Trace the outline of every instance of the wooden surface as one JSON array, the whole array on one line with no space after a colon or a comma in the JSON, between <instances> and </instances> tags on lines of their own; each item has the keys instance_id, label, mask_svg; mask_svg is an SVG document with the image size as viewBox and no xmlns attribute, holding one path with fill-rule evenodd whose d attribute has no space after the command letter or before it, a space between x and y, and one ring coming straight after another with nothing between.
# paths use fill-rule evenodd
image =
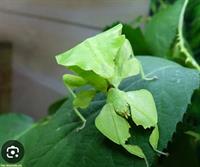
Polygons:
<instances>
[{"instance_id":1,"label":"wooden surface","mask_svg":"<svg viewBox=\"0 0 200 167\"><path fill-rule=\"evenodd\" d=\"M23 112L38 118L45 114L50 103L57 99L66 95L66 90L64 87L61 79L63 73L67 71L55 63L55 55L67 50L89 37L101 32L103 27L117 21L130 22L139 15L146 15L148 10L148 0L0 0L0 40L8 40L12 42L13 46L13 52L12 67L14 72L12 86L12 111L17 112Z\"/></svg>"},{"instance_id":2,"label":"wooden surface","mask_svg":"<svg viewBox=\"0 0 200 167\"><path fill-rule=\"evenodd\" d=\"M37 16L43 18L59 20L69 22L69 24L73 24L81 26L90 26L94 28L102 28L106 25L112 23L110 22L119 21L129 22L139 15L143 15L147 14L148 8L148 0L0 0L0 9L5 12L8 12L17 14L33 16Z\"/></svg>"},{"instance_id":3,"label":"wooden surface","mask_svg":"<svg viewBox=\"0 0 200 167\"><path fill-rule=\"evenodd\" d=\"M6 42L0 42L0 113L3 113L10 112L11 106L11 88L12 70L12 46L10 43Z\"/></svg>"}]
</instances>

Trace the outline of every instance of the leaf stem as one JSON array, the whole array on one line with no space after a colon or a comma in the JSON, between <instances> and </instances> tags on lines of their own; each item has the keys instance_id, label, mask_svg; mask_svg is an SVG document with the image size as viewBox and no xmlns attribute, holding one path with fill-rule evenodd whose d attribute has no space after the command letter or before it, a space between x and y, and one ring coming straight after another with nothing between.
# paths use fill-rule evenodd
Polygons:
<instances>
[{"instance_id":1,"label":"leaf stem","mask_svg":"<svg viewBox=\"0 0 200 167\"><path fill-rule=\"evenodd\" d=\"M189 63L187 62L191 63L191 65L199 71L200 71L200 66L189 52L185 47L185 42L183 32L184 16L188 2L189 2L189 0L185 0L183 7L180 14L180 18L178 28L178 44L177 44L180 48L180 50L186 57L185 63Z\"/></svg>"}]
</instances>

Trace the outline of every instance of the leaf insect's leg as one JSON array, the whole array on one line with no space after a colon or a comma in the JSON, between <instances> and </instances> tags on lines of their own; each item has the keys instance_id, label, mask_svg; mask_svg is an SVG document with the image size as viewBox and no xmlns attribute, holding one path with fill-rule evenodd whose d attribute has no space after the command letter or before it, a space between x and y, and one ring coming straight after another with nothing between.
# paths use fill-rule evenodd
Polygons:
<instances>
[{"instance_id":1,"label":"leaf insect's leg","mask_svg":"<svg viewBox=\"0 0 200 167\"><path fill-rule=\"evenodd\" d=\"M148 161L146 157L144 157L145 163L146 163L146 167L149 167L149 165Z\"/></svg>"},{"instance_id":2,"label":"leaf insect's leg","mask_svg":"<svg viewBox=\"0 0 200 167\"><path fill-rule=\"evenodd\" d=\"M143 69L143 68L140 62L138 62L139 64L140 71L142 79L147 80L151 80L158 79L158 77L156 76L150 77L150 78L145 76Z\"/></svg>"},{"instance_id":3,"label":"leaf insect's leg","mask_svg":"<svg viewBox=\"0 0 200 167\"><path fill-rule=\"evenodd\" d=\"M83 116L78 110L76 107L73 107L73 109L76 115L80 118L83 123L82 126L77 128L77 131L81 130L85 127L86 121L86 120ZM76 98L76 96L72 89L67 85L66 85L68 90L73 97L74 98Z\"/></svg>"},{"instance_id":4,"label":"leaf insect's leg","mask_svg":"<svg viewBox=\"0 0 200 167\"><path fill-rule=\"evenodd\" d=\"M74 107L75 108L73 108L78 117L80 118L83 123L82 126L77 128L77 132L78 131L82 130L85 126L86 122L86 120L83 116L78 110L78 109Z\"/></svg>"},{"instance_id":5,"label":"leaf insect's leg","mask_svg":"<svg viewBox=\"0 0 200 167\"><path fill-rule=\"evenodd\" d=\"M169 153L166 153L156 149L154 149L154 151L161 155L168 156L169 156Z\"/></svg>"}]
</instances>

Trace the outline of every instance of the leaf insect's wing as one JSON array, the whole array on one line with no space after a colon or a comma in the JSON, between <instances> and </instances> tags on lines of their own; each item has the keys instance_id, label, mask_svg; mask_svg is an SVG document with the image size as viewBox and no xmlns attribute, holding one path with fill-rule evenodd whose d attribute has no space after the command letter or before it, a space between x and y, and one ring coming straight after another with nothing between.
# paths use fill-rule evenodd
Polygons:
<instances>
[{"instance_id":1,"label":"leaf insect's wing","mask_svg":"<svg viewBox=\"0 0 200 167\"><path fill-rule=\"evenodd\" d=\"M140 70L140 66L138 61L134 56L132 48L130 43L126 38L125 40L117 55L115 59L115 74L109 80L110 83L116 87L118 87L121 81L125 78L139 74Z\"/></svg>"},{"instance_id":2,"label":"leaf insect's wing","mask_svg":"<svg viewBox=\"0 0 200 167\"><path fill-rule=\"evenodd\" d=\"M100 113L96 118L95 123L95 125L99 131L109 139L115 143L121 145L130 153L146 160L146 158L142 150L139 146L135 145L126 144L127 141L130 136L129 130L130 126L126 119L120 116L115 112L113 104L109 103L107 103L103 108Z\"/></svg>"},{"instance_id":3,"label":"leaf insect's wing","mask_svg":"<svg viewBox=\"0 0 200 167\"><path fill-rule=\"evenodd\" d=\"M104 135L112 141L117 144L121 145L125 144L125 143L130 136L129 130L130 126L127 120L120 116L115 112L113 104L109 103L107 103L102 109L99 115L96 117L95 124L98 130Z\"/></svg>"},{"instance_id":4,"label":"leaf insect's wing","mask_svg":"<svg viewBox=\"0 0 200 167\"><path fill-rule=\"evenodd\" d=\"M123 25L119 24L118 25L109 30L102 33L86 40L84 41L80 44L66 52L61 54L56 57L58 63L67 67L73 66L77 66L83 70L86 71L92 71L98 75L99 75L104 78L109 78L113 76L115 67L114 60L125 39L125 35L121 35L122 30L122 26Z\"/></svg>"}]
</instances>

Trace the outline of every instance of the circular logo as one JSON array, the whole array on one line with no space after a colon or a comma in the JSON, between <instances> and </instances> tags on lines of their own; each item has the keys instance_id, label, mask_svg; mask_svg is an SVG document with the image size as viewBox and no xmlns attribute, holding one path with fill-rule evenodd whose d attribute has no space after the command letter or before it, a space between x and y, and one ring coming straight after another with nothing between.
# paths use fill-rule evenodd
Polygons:
<instances>
[{"instance_id":1,"label":"circular logo","mask_svg":"<svg viewBox=\"0 0 200 167\"><path fill-rule=\"evenodd\" d=\"M23 145L19 142L15 140L9 140L11 141L7 141L6 144L5 142L1 149L1 154L4 160L9 163L16 163L18 162L23 158L24 154L24 149Z\"/></svg>"}]
</instances>

